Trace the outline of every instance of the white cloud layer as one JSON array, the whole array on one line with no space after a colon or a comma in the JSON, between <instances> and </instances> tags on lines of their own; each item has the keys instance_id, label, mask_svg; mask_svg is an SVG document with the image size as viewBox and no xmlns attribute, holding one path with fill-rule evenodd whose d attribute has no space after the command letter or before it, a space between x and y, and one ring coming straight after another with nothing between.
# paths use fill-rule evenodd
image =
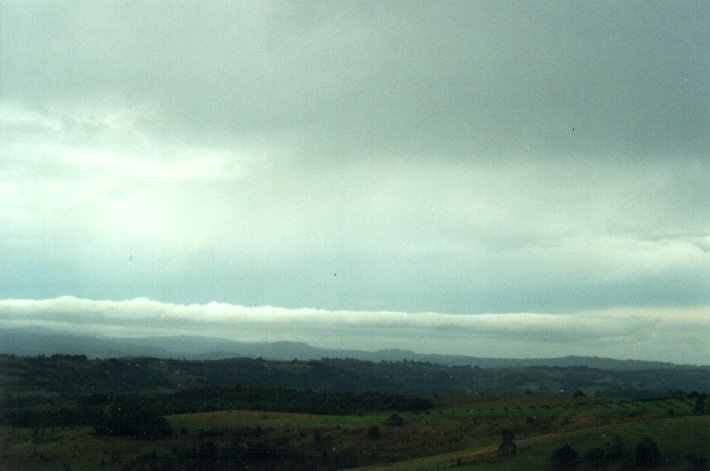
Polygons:
<instances>
[{"instance_id":1,"label":"white cloud layer","mask_svg":"<svg viewBox=\"0 0 710 471\"><path fill-rule=\"evenodd\" d=\"M50 327L78 334L87 333L122 336L201 335L244 341L273 341L282 340L303 341L319 347L364 349L401 348L417 351L478 356L521 357L563 356L572 354L710 364L710 351L704 333L710 329L710 312L707 308L665 309L615 309L559 314L524 313L457 315L428 312L417 313L376 311L330 311L310 308L288 309L269 306L250 307L221 303L182 305L158 302L143 298L123 301L98 301L68 297L38 300L0 299L0 325L8 327L29 325Z\"/></svg>"}]
</instances>

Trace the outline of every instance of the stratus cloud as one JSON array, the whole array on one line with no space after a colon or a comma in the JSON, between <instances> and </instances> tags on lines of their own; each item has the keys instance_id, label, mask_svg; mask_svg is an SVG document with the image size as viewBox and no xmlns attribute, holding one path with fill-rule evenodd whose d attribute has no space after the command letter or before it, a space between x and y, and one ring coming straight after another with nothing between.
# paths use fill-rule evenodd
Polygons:
<instances>
[{"instance_id":1,"label":"stratus cloud","mask_svg":"<svg viewBox=\"0 0 710 471\"><path fill-rule=\"evenodd\" d=\"M560 314L525 313L458 315L428 312L414 313L383 311L330 311L310 308L288 309L270 306L250 307L224 303L181 305L155 301L143 298L121 301L98 301L67 297L39 300L0 299L0 326L36 325L53 327L78 333L98 333L108 335L154 336L182 334L213 336L245 341L283 340L306 341L317 346L371 349L394 347L432 352L486 356L544 356L582 353L607 356L648 358L648 346L654 344L660 355L656 358L681 362L710 363L710 351L697 333L710 329L710 312L707 308L667 309L617 309Z\"/></svg>"}]
</instances>

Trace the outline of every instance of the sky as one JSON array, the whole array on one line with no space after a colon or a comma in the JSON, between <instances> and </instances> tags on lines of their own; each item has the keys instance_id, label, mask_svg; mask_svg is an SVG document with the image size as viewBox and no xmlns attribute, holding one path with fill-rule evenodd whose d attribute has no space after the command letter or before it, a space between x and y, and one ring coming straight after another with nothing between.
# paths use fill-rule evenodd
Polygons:
<instances>
[{"instance_id":1,"label":"sky","mask_svg":"<svg viewBox=\"0 0 710 471\"><path fill-rule=\"evenodd\" d=\"M197 2L35 1L0 0L0 283L0 326L43 325L71 331L112 335L216 335L237 340L302 340L317 346L375 349L395 346L418 351L504 357L530 357L575 354L710 364L710 255L710 6L707 2L457 1Z\"/></svg>"}]
</instances>

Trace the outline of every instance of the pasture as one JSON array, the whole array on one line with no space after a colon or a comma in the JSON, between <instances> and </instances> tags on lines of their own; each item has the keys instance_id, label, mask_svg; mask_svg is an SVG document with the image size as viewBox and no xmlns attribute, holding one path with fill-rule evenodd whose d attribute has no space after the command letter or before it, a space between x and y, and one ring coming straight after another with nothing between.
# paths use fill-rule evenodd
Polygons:
<instances>
[{"instance_id":1,"label":"pasture","mask_svg":"<svg viewBox=\"0 0 710 471\"><path fill-rule=\"evenodd\" d=\"M650 436L659 444L664 460L664 469L688 469L688 455L707 459L710 440L710 415L693 415L693 401L685 399L666 399L639 401L599 398L524 394L512 396L475 395L432 397L435 408L424 411L382 411L339 416L296 413L232 410L172 415L166 418L173 432L170 437L150 440L97 436L90 427L20 428L0 427L0 470L70 469L143 470L181 469L179 463L187 463L186 469L230 469L230 459L249 460L250 469L339 469L345 468L414 470L453 467L476 469L547 469L552 451L564 445L570 445L583 457L591 448L607 448L612 437L618 434L630 451L641 437ZM508 457L498 456L498 446L504 429L514 431L518 454ZM618 469L622 462L615 462L605 469Z\"/></svg>"}]
</instances>

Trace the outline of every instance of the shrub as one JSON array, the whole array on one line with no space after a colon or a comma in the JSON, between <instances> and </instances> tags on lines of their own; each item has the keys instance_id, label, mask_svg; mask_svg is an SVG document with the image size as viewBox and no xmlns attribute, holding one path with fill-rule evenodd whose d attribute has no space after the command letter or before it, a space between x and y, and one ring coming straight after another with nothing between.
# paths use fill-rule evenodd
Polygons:
<instances>
[{"instance_id":1,"label":"shrub","mask_svg":"<svg viewBox=\"0 0 710 471\"><path fill-rule=\"evenodd\" d=\"M501 443L499 446L499 452L501 455L510 456L517 454L517 446L514 442L515 437L514 430L506 429L501 432Z\"/></svg>"},{"instance_id":2,"label":"shrub","mask_svg":"<svg viewBox=\"0 0 710 471\"><path fill-rule=\"evenodd\" d=\"M594 469L598 469L603 468L606 462L606 459L604 450L600 448L593 448L588 450L584 457L587 467Z\"/></svg>"},{"instance_id":3,"label":"shrub","mask_svg":"<svg viewBox=\"0 0 710 471\"><path fill-rule=\"evenodd\" d=\"M693 454L689 454L686 458L690 465L690 470L695 471L707 471L708 469L707 463L707 459L701 456L697 456Z\"/></svg>"},{"instance_id":4,"label":"shrub","mask_svg":"<svg viewBox=\"0 0 710 471\"><path fill-rule=\"evenodd\" d=\"M636 464L638 466L653 468L661 465L661 454L657 444L651 437L643 437L637 444L635 452Z\"/></svg>"},{"instance_id":5,"label":"shrub","mask_svg":"<svg viewBox=\"0 0 710 471\"><path fill-rule=\"evenodd\" d=\"M404 425L404 420L399 414L395 413L394 412L386 421L386 425L392 427L400 427Z\"/></svg>"},{"instance_id":6,"label":"shrub","mask_svg":"<svg viewBox=\"0 0 710 471\"><path fill-rule=\"evenodd\" d=\"M578 466L579 462L578 453L570 445L564 445L564 446L553 451L551 458L552 466L557 469L569 469Z\"/></svg>"},{"instance_id":7,"label":"shrub","mask_svg":"<svg viewBox=\"0 0 710 471\"><path fill-rule=\"evenodd\" d=\"M607 445L606 456L607 460L614 460L621 459L626 453L626 449L622 438L618 435L614 435L611 440L611 442Z\"/></svg>"},{"instance_id":8,"label":"shrub","mask_svg":"<svg viewBox=\"0 0 710 471\"><path fill-rule=\"evenodd\" d=\"M381 437L381 433L378 426L373 426L368 429L368 438L373 439L378 439Z\"/></svg>"}]
</instances>

